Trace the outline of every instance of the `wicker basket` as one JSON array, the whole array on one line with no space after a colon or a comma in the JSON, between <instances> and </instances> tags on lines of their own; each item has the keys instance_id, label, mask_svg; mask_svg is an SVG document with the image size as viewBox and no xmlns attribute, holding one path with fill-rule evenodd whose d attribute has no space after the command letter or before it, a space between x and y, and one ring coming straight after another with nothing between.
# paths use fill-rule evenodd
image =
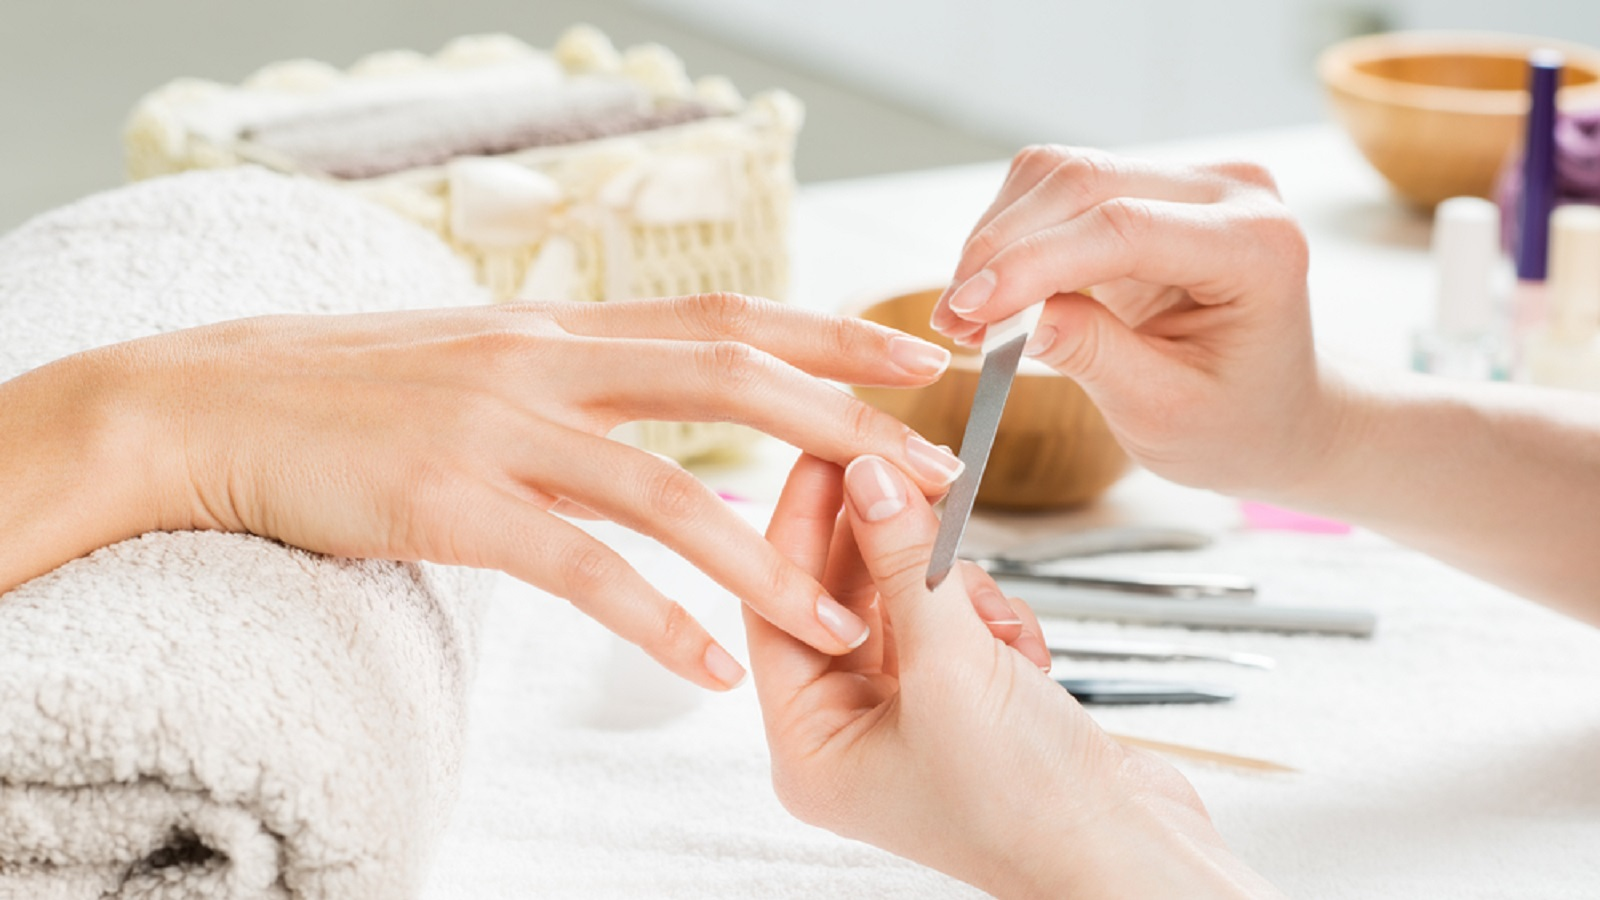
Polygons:
<instances>
[{"instance_id":1,"label":"wicker basket","mask_svg":"<svg viewBox=\"0 0 1600 900\"><path fill-rule=\"evenodd\" d=\"M606 74L628 79L658 97L693 101L718 113L695 121L617 136L483 157L464 157L375 177L329 179L436 232L464 258L496 299L612 301L722 290L784 300L788 285L788 231L794 186L793 146L804 115L798 100L778 90L744 101L725 79L713 77L690 83L678 58L658 45L642 45L619 55L601 32L579 25L565 34L551 56L568 75ZM295 103L391 78L490 70L544 56L511 37L496 35L457 39L432 57L401 51L374 54L344 71L306 60L270 64L237 87L181 78L143 97L131 116L123 136L129 176L140 179L188 170L254 164L328 179L214 126L218 110L243 102ZM625 429L626 439L680 460L735 454L749 444L755 433L727 423L639 422Z\"/></svg>"}]
</instances>

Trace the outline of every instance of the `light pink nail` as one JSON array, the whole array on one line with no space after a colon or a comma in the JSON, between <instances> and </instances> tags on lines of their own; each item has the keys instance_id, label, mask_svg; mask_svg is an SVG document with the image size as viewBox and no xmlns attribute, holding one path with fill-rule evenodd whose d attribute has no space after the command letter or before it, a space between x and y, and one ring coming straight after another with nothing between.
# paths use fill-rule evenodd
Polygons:
<instances>
[{"instance_id":1,"label":"light pink nail","mask_svg":"<svg viewBox=\"0 0 1600 900\"><path fill-rule=\"evenodd\" d=\"M861 646L869 636L868 626L856 615L829 596L824 595L817 600L815 612L818 621L835 637L849 649L853 650Z\"/></svg>"},{"instance_id":2,"label":"light pink nail","mask_svg":"<svg viewBox=\"0 0 1600 900\"><path fill-rule=\"evenodd\" d=\"M703 664L708 672L721 683L731 688L741 684L747 675L746 671L726 650L716 643L711 643L703 654Z\"/></svg>"},{"instance_id":3,"label":"light pink nail","mask_svg":"<svg viewBox=\"0 0 1600 900\"><path fill-rule=\"evenodd\" d=\"M901 479L884 460L870 455L856 458L847 468L845 476L846 489L858 514L870 522L882 521L898 513L906 507L906 498Z\"/></svg>"},{"instance_id":4,"label":"light pink nail","mask_svg":"<svg viewBox=\"0 0 1600 900\"><path fill-rule=\"evenodd\" d=\"M997 282L996 276L989 269L984 269L962 284L951 297L948 306L954 312L964 315L972 312L982 307L992 294Z\"/></svg>"}]
</instances>

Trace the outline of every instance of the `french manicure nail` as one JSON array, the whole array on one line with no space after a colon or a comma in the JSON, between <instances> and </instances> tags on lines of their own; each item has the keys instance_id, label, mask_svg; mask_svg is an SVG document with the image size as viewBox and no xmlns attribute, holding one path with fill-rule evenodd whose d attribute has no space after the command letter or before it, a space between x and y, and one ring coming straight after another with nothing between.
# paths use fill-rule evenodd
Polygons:
<instances>
[{"instance_id":1,"label":"french manicure nail","mask_svg":"<svg viewBox=\"0 0 1600 900\"><path fill-rule=\"evenodd\" d=\"M818 620L829 632L851 650L858 648L866 641L869 635L869 628L859 617L832 598L825 595L818 599L815 612Z\"/></svg>"},{"instance_id":2,"label":"french manicure nail","mask_svg":"<svg viewBox=\"0 0 1600 900\"><path fill-rule=\"evenodd\" d=\"M945 369L951 358L950 352L932 343L905 336L894 336L890 342L889 354L891 361L910 374L924 376L941 374Z\"/></svg>"},{"instance_id":3,"label":"french manicure nail","mask_svg":"<svg viewBox=\"0 0 1600 900\"><path fill-rule=\"evenodd\" d=\"M862 456L853 461L846 470L845 481L847 492L858 514L869 522L876 522L889 518L906 507L906 497L899 478L890 468L888 463L878 457Z\"/></svg>"},{"instance_id":4,"label":"french manicure nail","mask_svg":"<svg viewBox=\"0 0 1600 900\"><path fill-rule=\"evenodd\" d=\"M959 314L968 314L978 309L988 300L996 285L996 276L989 270L984 268L957 289L950 299L948 308Z\"/></svg>"},{"instance_id":5,"label":"french manicure nail","mask_svg":"<svg viewBox=\"0 0 1600 900\"><path fill-rule=\"evenodd\" d=\"M1035 357L1043 355L1055 344L1058 336L1058 331L1054 326L1042 325L1030 336L1023 349L1023 355L1030 357Z\"/></svg>"},{"instance_id":6,"label":"french manicure nail","mask_svg":"<svg viewBox=\"0 0 1600 900\"><path fill-rule=\"evenodd\" d=\"M703 665L712 676L727 687L735 687L742 683L746 676L746 671L726 650L716 643L711 643L703 654Z\"/></svg>"},{"instance_id":7,"label":"french manicure nail","mask_svg":"<svg viewBox=\"0 0 1600 900\"><path fill-rule=\"evenodd\" d=\"M909 435L906 442L907 457L913 469L921 476L939 485L945 485L953 482L964 468L963 463L950 451L934 445L917 435Z\"/></svg>"}]
</instances>

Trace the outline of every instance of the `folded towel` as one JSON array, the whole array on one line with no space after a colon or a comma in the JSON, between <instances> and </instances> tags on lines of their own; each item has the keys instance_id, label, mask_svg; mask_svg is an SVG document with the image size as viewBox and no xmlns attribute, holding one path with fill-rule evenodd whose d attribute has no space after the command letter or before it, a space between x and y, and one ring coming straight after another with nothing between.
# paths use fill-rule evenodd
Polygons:
<instances>
[{"instance_id":1,"label":"folded towel","mask_svg":"<svg viewBox=\"0 0 1600 900\"><path fill-rule=\"evenodd\" d=\"M465 570L321 557L248 535L157 532L101 550L0 596L0 898L401 897L415 895L458 788L467 684L475 662L475 629L488 578ZM330 187L249 170L176 176L97 196L32 221L0 242L0 380L84 348L234 317L274 313L346 312L483 302L483 296L459 262L428 232Z\"/></svg>"}]
</instances>

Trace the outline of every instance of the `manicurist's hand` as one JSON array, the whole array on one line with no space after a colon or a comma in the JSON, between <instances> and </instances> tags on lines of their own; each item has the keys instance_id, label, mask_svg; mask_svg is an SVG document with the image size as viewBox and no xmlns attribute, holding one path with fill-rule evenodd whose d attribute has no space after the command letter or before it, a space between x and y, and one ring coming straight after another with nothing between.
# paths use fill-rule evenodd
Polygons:
<instances>
[{"instance_id":1,"label":"manicurist's hand","mask_svg":"<svg viewBox=\"0 0 1600 900\"><path fill-rule=\"evenodd\" d=\"M989 324L1039 301L1046 305L1028 352L1079 382L1099 407L1120 443L1146 467L1175 481L1257 498L1361 524L1523 595L1600 625L1600 556L1594 553L1600 480L1600 401L1581 393L1364 371L1319 359L1313 346L1307 283L1308 245L1263 169L1249 164L1169 165L1062 147L1035 147L1019 153L999 194L971 232L949 290L933 313L933 326L959 341L978 341Z\"/></svg>"},{"instance_id":2,"label":"manicurist's hand","mask_svg":"<svg viewBox=\"0 0 1600 900\"><path fill-rule=\"evenodd\" d=\"M935 328L966 343L980 340L987 325L1035 303L1047 303L1028 352L1081 383L1103 412L1119 441L1140 463L1173 480L1220 489L1272 494L1307 476L1336 416L1313 350L1308 304L1306 243L1264 170L1251 165L1174 166L1061 147L1034 147L1019 153L997 198L972 231L949 289L932 315Z\"/></svg>"},{"instance_id":3,"label":"manicurist's hand","mask_svg":"<svg viewBox=\"0 0 1600 900\"><path fill-rule=\"evenodd\" d=\"M875 626L866 645L841 658L819 653L746 611L751 659L771 749L775 789L787 808L801 819L924 863L1003 897L1191 897L1268 895L1272 890L1228 853L1188 783L1164 762L1118 745L1096 726L1069 694L1040 670L1047 660L1032 615L1019 601L1005 601L992 581L972 568L953 575L931 593L924 581L938 522L917 486L885 460L863 456L844 472L830 463L803 455L792 472L768 532L769 540ZM1002 634L995 623L1009 618L1017 623Z\"/></svg>"},{"instance_id":4,"label":"manicurist's hand","mask_svg":"<svg viewBox=\"0 0 1600 900\"><path fill-rule=\"evenodd\" d=\"M0 519L8 534L0 553L0 591L108 542L148 531L200 528L254 533L327 554L436 562L499 569L566 598L685 678L718 689L740 681L744 672L676 602L658 592L616 554L552 511L600 515L657 538L696 564L784 631L823 654L842 654L866 638L866 625L827 593L813 575L776 551L697 479L671 462L605 437L617 424L632 420L732 421L749 424L832 461L878 453L910 475L917 491L943 492L960 467L955 458L822 380L915 387L935 379L949 358L942 349L874 325L735 296L718 295L616 304L538 304L371 315L250 319L165 335L68 358L0 386L0 405L49 433L8 431L0 449L0 484L18 485ZM70 509L51 473L63 484L96 483L94 508Z\"/></svg>"}]
</instances>

